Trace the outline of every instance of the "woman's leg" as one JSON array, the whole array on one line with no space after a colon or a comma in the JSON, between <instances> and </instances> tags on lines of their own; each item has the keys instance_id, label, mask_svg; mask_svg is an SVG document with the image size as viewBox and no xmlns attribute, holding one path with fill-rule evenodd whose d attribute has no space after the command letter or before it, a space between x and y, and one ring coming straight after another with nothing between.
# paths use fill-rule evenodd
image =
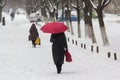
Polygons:
<instances>
[{"instance_id":1,"label":"woman's leg","mask_svg":"<svg viewBox=\"0 0 120 80\"><path fill-rule=\"evenodd\" d=\"M35 40L32 40L32 43L33 47L36 47Z\"/></svg>"},{"instance_id":2,"label":"woman's leg","mask_svg":"<svg viewBox=\"0 0 120 80\"><path fill-rule=\"evenodd\" d=\"M56 64L57 72L59 75L61 72L61 70L62 64L58 64L60 63Z\"/></svg>"}]
</instances>

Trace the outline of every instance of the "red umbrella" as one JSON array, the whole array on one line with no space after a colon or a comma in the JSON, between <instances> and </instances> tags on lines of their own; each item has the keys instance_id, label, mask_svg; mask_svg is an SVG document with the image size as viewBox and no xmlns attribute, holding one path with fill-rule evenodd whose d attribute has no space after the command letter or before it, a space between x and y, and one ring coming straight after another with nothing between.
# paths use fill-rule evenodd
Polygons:
<instances>
[{"instance_id":1,"label":"red umbrella","mask_svg":"<svg viewBox=\"0 0 120 80\"><path fill-rule=\"evenodd\" d=\"M40 28L40 30L41 30L45 33L53 33L51 34L61 33L68 29L68 27L62 23L60 22L49 22L51 23L47 23Z\"/></svg>"}]
</instances>

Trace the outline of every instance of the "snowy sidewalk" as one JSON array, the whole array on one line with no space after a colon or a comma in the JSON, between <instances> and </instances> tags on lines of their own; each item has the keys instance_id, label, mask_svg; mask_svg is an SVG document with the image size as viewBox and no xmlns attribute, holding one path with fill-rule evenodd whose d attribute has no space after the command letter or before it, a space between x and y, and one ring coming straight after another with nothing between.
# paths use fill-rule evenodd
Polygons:
<instances>
[{"instance_id":1,"label":"snowy sidewalk","mask_svg":"<svg viewBox=\"0 0 120 80\"><path fill-rule=\"evenodd\" d=\"M42 40L41 45L42 46L37 46L37 48L33 48L31 44L28 40L29 29L31 24L26 19L24 15L16 15L16 17L14 21L12 22L9 17L7 17L6 26L1 27L0 30L0 79L3 80L79 80L77 79L84 80L119 80L120 78L119 73L120 75L120 65L118 61L114 61L106 58L105 56L99 54L91 53L90 51L90 53L82 49L80 49L76 46L69 43L68 46L73 58L73 62L71 63L67 63L66 61L63 65L61 74L57 74L56 72L56 68L52 60L51 45L50 41L49 43L49 39L50 35L49 34L45 34L40 31L40 26L37 26L41 40Z\"/></svg>"}]
</instances>

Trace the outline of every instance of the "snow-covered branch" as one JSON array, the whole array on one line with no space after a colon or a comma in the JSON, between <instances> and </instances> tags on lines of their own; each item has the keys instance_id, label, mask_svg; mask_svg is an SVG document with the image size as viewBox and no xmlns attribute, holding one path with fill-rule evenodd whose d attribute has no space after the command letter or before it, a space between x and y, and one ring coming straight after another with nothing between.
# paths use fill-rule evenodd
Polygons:
<instances>
[{"instance_id":1,"label":"snow-covered branch","mask_svg":"<svg viewBox=\"0 0 120 80\"><path fill-rule=\"evenodd\" d=\"M106 0L108 1L104 0L103 4L103 8L108 5L111 1L112 0Z\"/></svg>"},{"instance_id":2,"label":"snow-covered branch","mask_svg":"<svg viewBox=\"0 0 120 80\"><path fill-rule=\"evenodd\" d=\"M90 2L95 9L97 9L97 6L94 4L92 0L90 0Z\"/></svg>"},{"instance_id":3,"label":"snow-covered branch","mask_svg":"<svg viewBox=\"0 0 120 80\"><path fill-rule=\"evenodd\" d=\"M72 3L71 2L71 6L75 8L77 8L77 6Z\"/></svg>"}]
</instances>

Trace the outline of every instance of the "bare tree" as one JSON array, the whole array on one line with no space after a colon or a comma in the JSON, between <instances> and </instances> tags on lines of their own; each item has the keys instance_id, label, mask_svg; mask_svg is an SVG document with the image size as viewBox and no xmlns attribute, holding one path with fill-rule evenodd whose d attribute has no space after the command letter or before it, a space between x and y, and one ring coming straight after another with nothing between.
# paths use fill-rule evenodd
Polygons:
<instances>
[{"instance_id":1,"label":"bare tree","mask_svg":"<svg viewBox=\"0 0 120 80\"><path fill-rule=\"evenodd\" d=\"M64 0L65 8L64 6L65 9L64 10L66 19L66 23L69 28L69 30L73 36L74 34L72 25L71 16L71 1L69 0Z\"/></svg>"},{"instance_id":2,"label":"bare tree","mask_svg":"<svg viewBox=\"0 0 120 80\"><path fill-rule=\"evenodd\" d=\"M56 20L58 17L58 2L59 4L60 0L48 0L50 1L46 0L45 2L46 8L49 14L49 19L52 21L56 21Z\"/></svg>"},{"instance_id":3,"label":"bare tree","mask_svg":"<svg viewBox=\"0 0 120 80\"><path fill-rule=\"evenodd\" d=\"M92 43L97 43L96 40L93 28L92 19L92 5L91 5L89 0L83 0L84 4L84 8L83 9L84 13L85 27L85 37L88 37L92 39Z\"/></svg>"},{"instance_id":4,"label":"bare tree","mask_svg":"<svg viewBox=\"0 0 120 80\"><path fill-rule=\"evenodd\" d=\"M82 2L83 4L82 0L75 0L76 4L77 5L71 4L73 8L75 8L77 12L78 21L77 19L78 27L78 38L81 38L81 34L80 21L80 12L82 8L83 5Z\"/></svg>"},{"instance_id":5,"label":"bare tree","mask_svg":"<svg viewBox=\"0 0 120 80\"><path fill-rule=\"evenodd\" d=\"M33 12L36 12L37 11L39 6L41 2L41 0L26 0L25 5L26 3L26 10L27 14L29 14Z\"/></svg>"},{"instance_id":6,"label":"bare tree","mask_svg":"<svg viewBox=\"0 0 120 80\"><path fill-rule=\"evenodd\" d=\"M110 0L98 0L96 1L97 5L94 4L92 0L90 0L91 3L96 12L97 12L98 16L99 23L101 32L102 39L103 41L103 45L109 45L109 41L108 40L106 31L104 22L103 17L103 12L102 12L105 7L112 1Z\"/></svg>"},{"instance_id":7,"label":"bare tree","mask_svg":"<svg viewBox=\"0 0 120 80\"><path fill-rule=\"evenodd\" d=\"M74 35L72 22L71 17L71 5L72 1L71 0L67 0L67 3L65 4L69 4L65 7L67 7L67 13L68 11L67 17L68 15L68 21L70 25L70 30L72 35Z\"/></svg>"},{"instance_id":8,"label":"bare tree","mask_svg":"<svg viewBox=\"0 0 120 80\"><path fill-rule=\"evenodd\" d=\"M120 7L119 3L120 5L120 0L111 0L111 3L105 8L105 12L115 14L120 14Z\"/></svg>"},{"instance_id":9,"label":"bare tree","mask_svg":"<svg viewBox=\"0 0 120 80\"><path fill-rule=\"evenodd\" d=\"M47 17L46 6L45 2L46 1L42 0L41 1L39 8L40 7L39 9L41 9L41 15L44 15L42 16Z\"/></svg>"}]
</instances>

